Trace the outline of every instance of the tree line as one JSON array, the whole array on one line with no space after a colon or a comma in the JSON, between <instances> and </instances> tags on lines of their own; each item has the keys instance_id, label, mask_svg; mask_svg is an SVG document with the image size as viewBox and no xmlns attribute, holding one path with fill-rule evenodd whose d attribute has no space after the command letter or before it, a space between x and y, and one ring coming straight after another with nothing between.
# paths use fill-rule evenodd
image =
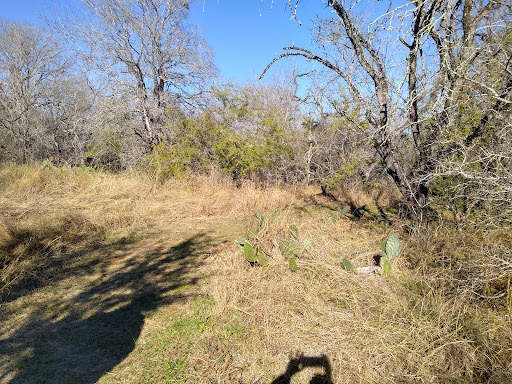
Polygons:
<instances>
[{"instance_id":1,"label":"tree line","mask_svg":"<svg viewBox=\"0 0 512 384\"><path fill-rule=\"evenodd\" d=\"M0 27L0 161L24 163L50 158L73 164L90 164L112 169L139 168L160 179L215 170L230 176L236 183L248 178L265 182L306 182L334 186L390 181L402 195L405 214L420 223L448 208L459 221L482 223L488 229L512 224L512 154L511 150L512 58L511 2L507 0L415 0L403 4L329 0L317 4L332 11L328 18L317 18L312 31L315 48L288 47L261 72L264 77L276 61L296 56L321 65L308 73L292 72L270 83L230 84L218 79L213 62L213 53L198 30L187 23L191 1L175 0L80 0L72 8L58 7L46 21L46 27L2 21ZM301 0L290 0L286 3L295 19L315 17L301 14ZM309 76L309 89L298 92L297 78Z\"/></svg>"}]
</instances>

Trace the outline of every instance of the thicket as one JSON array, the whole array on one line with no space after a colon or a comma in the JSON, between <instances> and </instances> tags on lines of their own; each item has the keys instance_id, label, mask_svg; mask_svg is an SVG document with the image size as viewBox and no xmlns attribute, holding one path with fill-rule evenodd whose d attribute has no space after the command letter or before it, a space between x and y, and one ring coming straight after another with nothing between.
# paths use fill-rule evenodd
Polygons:
<instances>
[{"instance_id":1,"label":"thicket","mask_svg":"<svg viewBox=\"0 0 512 384\"><path fill-rule=\"evenodd\" d=\"M298 115L293 115L291 109L297 107L288 91L276 85L272 87L249 85L241 87L231 85L220 88L211 88L211 107L191 117L180 115L167 130L165 139L153 147L153 151L142 159L142 169L160 180L183 175L204 173L215 170L225 174L237 183L249 179L261 182L273 182L282 181L291 182L301 180L297 170L300 166L301 141L302 132L294 128L297 124ZM285 103L279 100L280 96L287 97L291 102Z\"/></svg>"}]
</instances>

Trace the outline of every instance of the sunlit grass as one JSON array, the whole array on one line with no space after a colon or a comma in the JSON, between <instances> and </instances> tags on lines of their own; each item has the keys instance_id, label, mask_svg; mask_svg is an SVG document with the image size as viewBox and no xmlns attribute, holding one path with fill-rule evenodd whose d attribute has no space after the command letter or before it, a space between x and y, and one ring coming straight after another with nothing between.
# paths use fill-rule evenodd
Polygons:
<instances>
[{"instance_id":1,"label":"sunlit grass","mask_svg":"<svg viewBox=\"0 0 512 384\"><path fill-rule=\"evenodd\" d=\"M381 212L392 214L390 194L360 193L347 198L345 191L337 195L338 202L321 196L315 187L258 188L249 183L238 187L217 176L173 180L161 185L134 175L114 175L82 169L11 167L0 169L0 248L3 295L0 332L0 382L153 383L269 383L301 360L303 369L294 375L292 382L309 383L313 375L329 375L333 382L506 382L512 375L511 325L504 307L483 306L463 292L439 283L434 260L437 247L450 248L449 233L425 247L418 238L407 238L396 219L386 221ZM249 266L235 242L257 223L254 214L257 208L267 215L279 207L280 211L260 242L269 256L269 267ZM356 274L343 269L339 261L347 257L355 266L369 266L381 242L391 233L400 234L404 251L393 263L390 277ZM279 239L287 236L291 225L296 226L300 239L309 238L313 246L297 258L298 272L292 272L279 249ZM332 219L337 206L367 206L366 213L357 219L352 212Z\"/></svg>"}]
</instances>

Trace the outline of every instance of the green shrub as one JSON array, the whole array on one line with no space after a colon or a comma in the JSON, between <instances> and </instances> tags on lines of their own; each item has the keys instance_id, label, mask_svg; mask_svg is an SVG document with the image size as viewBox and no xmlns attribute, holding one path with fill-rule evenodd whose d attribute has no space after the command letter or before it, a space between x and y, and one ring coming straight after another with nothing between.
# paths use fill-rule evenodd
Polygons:
<instances>
[{"instance_id":1,"label":"green shrub","mask_svg":"<svg viewBox=\"0 0 512 384\"><path fill-rule=\"evenodd\" d=\"M107 127L96 135L92 144L88 146L88 149L84 156L92 159L92 165L97 165L109 169L120 169L122 165L121 155L123 150L122 134L113 127Z\"/></svg>"}]
</instances>

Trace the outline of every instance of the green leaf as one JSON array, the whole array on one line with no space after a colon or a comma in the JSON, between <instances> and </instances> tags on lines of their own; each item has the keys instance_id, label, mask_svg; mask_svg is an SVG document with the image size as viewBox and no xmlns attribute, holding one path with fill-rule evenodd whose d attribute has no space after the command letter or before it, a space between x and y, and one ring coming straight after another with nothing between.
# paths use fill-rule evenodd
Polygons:
<instances>
[{"instance_id":1,"label":"green leaf","mask_svg":"<svg viewBox=\"0 0 512 384\"><path fill-rule=\"evenodd\" d=\"M244 254L247 260L248 261L252 263L256 261L255 256L255 252L253 247L249 242L245 242L244 247Z\"/></svg>"},{"instance_id":2,"label":"green leaf","mask_svg":"<svg viewBox=\"0 0 512 384\"><path fill-rule=\"evenodd\" d=\"M312 243L311 239L307 238L304 238L303 241L303 245L304 249L310 249L312 245Z\"/></svg>"},{"instance_id":3,"label":"green leaf","mask_svg":"<svg viewBox=\"0 0 512 384\"><path fill-rule=\"evenodd\" d=\"M332 213L330 214L331 220L335 223L336 223L338 219L338 214L336 213Z\"/></svg>"},{"instance_id":4,"label":"green leaf","mask_svg":"<svg viewBox=\"0 0 512 384\"><path fill-rule=\"evenodd\" d=\"M298 237L298 229L295 225L291 225L289 228L289 230L290 236L297 240Z\"/></svg>"},{"instance_id":5,"label":"green leaf","mask_svg":"<svg viewBox=\"0 0 512 384\"><path fill-rule=\"evenodd\" d=\"M289 260L289 265L290 269L294 272L297 271L298 267L297 266L296 261L294 257L290 257Z\"/></svg>"},{"instance_id":6,"label":"green leaf","mask_svg":"<svg viewBox=\"0 0 512 384\"><path fill-rule=\"evenodd\" d=\"M252 230L250 228L247 232L247 236L252 239L253 239L257 238L257 234Z\"/></svg>"},{"instance_id":7,"label":"green leaf","mask_svg":"<svg viewBox=\"0 0 512 384\"><path fill-rule=\"evenodd\" d=\"M353 271L354 270L354 266L353 265L348 259L344 258L342 261L342 264L345 269L349 271Z\"/></svg>"},{"instance_id":8,"label":"green leaf","mask_svg":"<svg viewBox=\"0 0 512 384\"><path fill-rule=\"evenodd\" d=\"M391 234L388 238L386 242L385 251L386 256L391 260L392 260L399 255L401 247L400 241L398 237L394 234Z\"/></svg>"},{"instance_id":9,"label":"green leaf","mask_svg":"<svg viewBox=\"0 0 512 384\"><path fill-rule=\"evenodd\" d=\"M245 238L239 237L237 241L237 243L238 247L241 252L244 252L244 246L246 242Z\"/></svg>"},{"instance_id":10,"label":"green leaf","mask_svg":"<svg viewBox=\"0 0 512 384\"><path fill-rule=\"evenodd\" d=\"M381 258L381 263L380 263L383 270L383 276L389 276L391 267L391 263L389 259L390 258L384 257Z\"/></svg>"}]
</instances>

